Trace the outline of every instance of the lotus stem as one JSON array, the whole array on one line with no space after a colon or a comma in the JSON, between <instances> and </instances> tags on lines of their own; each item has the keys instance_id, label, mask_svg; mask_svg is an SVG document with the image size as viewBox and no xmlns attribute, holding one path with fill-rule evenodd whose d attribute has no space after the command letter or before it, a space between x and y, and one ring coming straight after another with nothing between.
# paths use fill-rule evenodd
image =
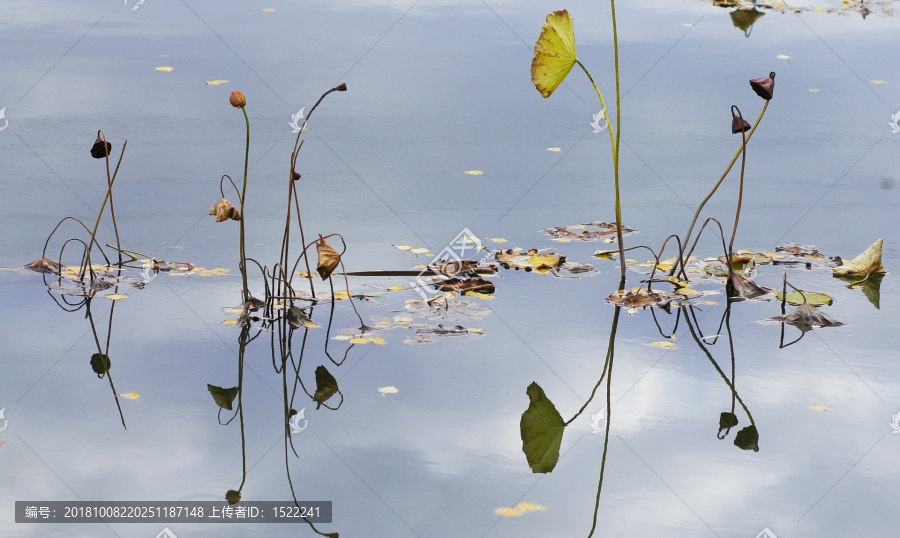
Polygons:
<instances>
[{"instance_id":1,"label":"lotus stem","mask_svg":"<svg viewBox=\"0 0 900 538\"><path fill-rule=\"evenodd\" d=\"M248 301L250 297L246 267L245 232L245 223L246 219L245 210L245 197L248 179L248 172L250 141L250 122L249 117L246 111L246 106L242 106L241 109L245 118L246 128L245 162L242 191L240 197L240 243L239 247L240 253L240 269L242 277L243 291L242 289L243 302Z\"/></svg>"},{"instance_id":2,"label":"lotus stem","mask_svg":"<svg viewBox=\"0 0 900 538\"><path fill-rule=\"evenodd\" d=\"M604 117L608 127L610 136L611 149L613 158L616 204L615 208L617 232L617 238L619 246L621 277L625 278L624 247L622 237L622 230L621 207L619 192L618 169L618 146L619 142L618 137L619 118L617 112L617 129L613 129L606 109L605 100L599 88L591 75L585 66L578 60L575 61L582 69L592 84L599 99ZM617 111L618 109L618 60L616 60L617 94ZM614 23L615 28L615 18Z\"/></svg>"},{"instance_id":3,"label":"lotus stem","mask_svg":"<svg viewBox=\"0 0 900 538\"><path fill-rule=\"evenodd\" d=\"M93 230L91 234L91 240L88 245L86 265L88 269L93 275L93 271L91 267L90 253L95 243L99 249L100 245L96 242L96 235L103 212L104 212L107 201L111 198L113 186L127 145L127 138L123 144L122 150L112 177L108 180L108 188L100 209L97 216ZM83 267L78 279L83 279L84 273L84 269Z\"/></svg>"},{"instance_id":4,"label":"lotus stem","mask_svg":"<svg viewBox=\"0 0 900 538\"><path fill-rule=\"evenodd\" d=\"M614 164L615 202L615 208L617 228L617 239L619 244L620 252L624 247L623 243L622 222L622 213L620 193L619 174L619 155L621 131L621 99L620 80L619 57L617 33L617 22L615 4L615 0L610 0L613 35L616 88L616 137L613 158ZM626 276L626 269L624 257L620 256L620 267L622 281Z\"/></svg>"},{"instance_id":5,"label":"lotus stem","mask_svg":"<svg viewBox=\"0 0 900 538\"><path fill-rule=\"evenodd\" d=\"M101 129L100 134L101 134L105 145L104 147L107 148L105 160L105 164L107 175L109 189L109 201L111 214L116 240L116 244L119 249L118 265L121 270L122 264L121 251L120 249L121 245L115 216L113 198L111 187L112 180L110 174L108 144L105 134Z\"/></svg>"},{"instance_id":6,"label":"lotus stem","mask_svg":"<svg viewBox=\"0 0 900 538\"><path fill-rule=\"evenodd\" d=\"M733 258L733 245L738 227L742 204L742 199L745 175L746 153L746 139L745 132L741 129L742 141L741 159L742 158L740 179L739 188L739 193L734 226L730 242L729 241L728 252L729 264ZM737 111L738 116L742 121L743 119L742 115L738 107L734 106L733 109Z\"/></svg>"},{"instance_id":7,"label":"lotus stem","mask_svg":"<svg viewBox=\"0 0 900 538\"><path fill-rule=\"evenodd\" d=\"M704 206L714 194L734 165L738 157L742 154L745 147L763 118L770 101L767 100L752 128L744 139L742 139L742 145L737 151L721 176L711 190L702 201L696 210L684 239L684 244L688 244L692 233L693 228ZM693 250L693 248L685 254L685 258L689 258ZM675 273L675 267L673 267L670 276Z\"/></svg>"}]
</instances>

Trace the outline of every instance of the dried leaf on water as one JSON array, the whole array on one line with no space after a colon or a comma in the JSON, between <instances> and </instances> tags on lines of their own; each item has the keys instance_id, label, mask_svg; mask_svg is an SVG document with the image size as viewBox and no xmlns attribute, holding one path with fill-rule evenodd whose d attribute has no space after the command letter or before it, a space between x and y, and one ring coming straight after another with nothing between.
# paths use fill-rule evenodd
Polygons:
<instances>
[{"instance_id":1,"label":"dried leaf on water","mask_svg":"<svg viewBox=\"0 0 900 538\"><path fill-rule=\"evenodd\" d=\"M104 297L111 300L116 301L124 299L127 299L129 296L125 294L109 294L102 296Z\"/></svg>"},{"instance_id":2,"label":"dried leaf on water","mask_svg":"<svg viewBox=\"0 0 900 538\"><path fill-rule=\"evenodd\" d=\"M879 239L861 254L849 262L840 266L833 268L833 276L864 276L876 274L883 274L887 272L882 263L882 248L883 240Z\"/></svg>"},{"instance_id":3,"label":"dried leaf on water","mask_svg":"<svg viewBox=\"0 0 900 538\"><path fill-rule=\"evenodd\" d=\"M802 245L795 243L790 243L776 247L775 253L785 256L780 259L776 257L773 261L774 265L802 266L808 269L833 268L841 265L842 261L840 257L831 257L823 255L813 245Z\"/></svg>"},{"instance_id":4,"label":"dried leaf on water","mask_svg":"<svg viewBox=\"0 0 900 538\"><path fill-rule=\"evenodd\" d=\"M650 343L651 346L653 346L665 349L671 349L675 347L675 343L674 342L662 341L655 341Z\"/></svg>"},{"instance_id":5,"label":"dried leaf on water","mask_svg":"<svg viewBox=\"0 0 900 538\"><path fill-rule=\"evenodd\" d=\"M852 289L860 289L873 306L880 310L880 289L881 283L885 274L872 274L862 278L850 276L837 276L835 277L848 283L848 287Z\"/></svg>"},{"instance_id":6,"label":"dried leaf on water","mask_svg":"<svg viewBox=\"0 0 900 538\"><path fill-rule=\"evenodd\" d=\"M796 306L803 304L805 297L805 301L814 306L828 306L832 305L834 301L833 298L828 295L823 293L802 291L802 292L795 291L787 294L786 299L783 292L777 292L777 299L780 301L785 300L789 304Z\"/></svg>"},{"instance_id":7,"label":"dried leaf on water","mask_svg":"<svg viewBox=\"0 0 900 538\"><path fill-rule=\"evenodd\" d=\"M757 285L753 280L739 272L732 272L729 290L729 298L732 300L755 299L764 297L770 293L770 290Z\"/></svg>"},{"instance_id":8,"label":"dried leaf on water","mask_svg":"<svg viewBox=\"0 0 900 538\"><path fill-rule=\"evenodd\" d=\"M215 205L209 207L209 215L216 215L216 222L222 222L229 219L237 221L241 220L240 214L236 207L225 198L221 198Z\"/></svg>"},{"instance_id":9,"label":"dried leaf on water","mask_svg":"<svg viewBox=\"0 0 900 538\"><path fill-rule=\"evenodd\" d=\"M543 229L542 232L547 234L554 238L588 242L604 241L612 243L617 241L617 227L615 223L598 221L574 225L560 226ZM623 226L623 237L637 233L638 230Z\"/></svg>"},{"instance_id":10,"label":"dried leaf on water","mask_svg":"<svg viewBox=\"0 0 900 538\"><path fill-rule=\"evenodd\" d=\"M341 261L340 254L336 251L325 241L324 237L320 234L319 239L316 244L318 259L317 270L323 281L328 279Z\"/></svg>"},{"instance_id":11,"label":"dried leaf on water","mask_svg":"<svg viewBox=\"0 0 900 538\"><path fill-rule=\"evenodd\" d=\"M208 383L208 390L211 394L216 404L222 409L229 410L229 411L233 410L233 402L239 391L239 387L225 388L214 386Z\"/></svg>"},{"instance_id":12,"label":"dried leaf on water","mask_svg":"<svg viewBox=\"0 0 900 538\"><path fill-rule=\"evenodd\" d=\"M336 380L328 371L324 365L320 365L315 369L316 385L316 389L313 398L317 403L317 410L338 391L338 385Z\"/></svg>"},{"instance_id":13,"label":"dried leaf on water","mask_svg":"<svg viewBox=\"0 0 900 538\"><path fill-rule=\"evenodd\" d=\"M393 386L386 386L388 387L384 387L378 388L378 392L382 394L382 395L391 394L396 394L399 392L397 388Z\"/></svg>"},{"instance_id":14,"label":"dried leaf on water","mask_svg":"<svg viewBox=\"0 0 900 538\"><path fill-rule=\"evenodd\" d=\"M47 274L58 274L62 267L59 263L45 257L34 261L24 266L24 268L37 272Z\"/></svg>"},{"instance_id":15,"label":"dried leaf on water","mask_svg":"<svg viewBox=\"0 0 900 538\"><path fill-rule=\"evenodd\" d=\"M128 392L130 393L125 393L117 395L121 398L123 398L133 400L139 400L140 396L138 393L134 392Z\"/></svg>"},{"instance_id":16,"label":"dried leaf on water","mask_svg":"<svg viewBox=\"0 0 900 538\"><path fill-rule=\"evenodd\" d=\"M159 66L161 67L156 67L155 70L165 72L170 72L174 69L172 67L168 66Z\"/></svg>"},{"instance_id":17,"label":"dried leaf on water","mask_svg":"<svg viewBox=\"0 0 900 538\"><path fill-rule=\"evenodd\" d=\"M554 469L559 459L559 452L565 427L564 421L552 402L547 397L541 387L533 381L527 388L526 393L530 399L529 407L522 415L520 423L521 438L523 442L522 449L525 455L529 466L534 473L548 473Z\"/></svg>"},{"instance_id":18,"label":"dried leaf on water","mask_svg":"<svg viewBox=\"0 0 900 538\"><path fill-rule=\"evenodd\" d=\"M783 322L794 326L803 332L824 327L834 327L843 325L845 324L832 318L823 313L809 303L803 303L794 310L788 313L763 320L765 322Z\"/></svg>"},{"instance_id":19,"label":"dried leaf on water","mask_svg":"<svg viewBox=\"0 0 900 538\"><path fill-rule=\"evenodd\" d=\"M226 80L216 79L217 80L206 81L205 84L208 85L219 85L230 82Z\"/></svg>"},{"instance_id":20,"label":"dried leaf on water","mask_svg":"<svg viewBox=\"0 0 900 538\"><path fill-rule=\"evenodd\" d=\"M531 77L536 89L546 98L550 97L555 90L563 81L571 70L577 60L573 21L567 10L557 10L547 15L546 19L534 48L534 55L531 66Z\"/></svg>"},{"instance_id":21,"label":"dried leaf on water","mask_svg":"<svg viewBox=\"0 0 900 538\"><path fill-rule=\"evenodd\" d=\"M527 502L517 503L516 507L503 507L495 509L495 514L505 517L518 517L526 513L537 511L544 511L548 508L545 506Z\"/></svg>"},{"instance_id":22,"label":"dried leaf on water","mask_svg":"<svg viewBox=\"0 0 900 538\"><path fill-rule=\"evenodd\" d=\"M474 292L486 294L492 294L495 290L494 284L484 279L478 278L469 279L453 278L448 280L439 282L434 285L439 291L455 291L461 293L470 292Z\"/></svg>"},{"instance_id":23,"label":"dried leaf on water","mask_svg":"<svg viewBox=\"0 0 900 538\"><path fill-rule=\"evenodd\" d=\"M809 406L809 409L816 411L824 412L825 411L831 411L831 409L823 405L819 404L814 404Z\"/></svg>"},{"instance_id":24,"label":"dried leaf on water","mask_svg":"<svg viewBox=\"0 0 900 538\"><path fill-rule=\"evenodd\" d=\"M479 176L477 175L481 175L484 173L480 170L468 170L463 173L470 175Z\"/></svg>"}]
</instances>

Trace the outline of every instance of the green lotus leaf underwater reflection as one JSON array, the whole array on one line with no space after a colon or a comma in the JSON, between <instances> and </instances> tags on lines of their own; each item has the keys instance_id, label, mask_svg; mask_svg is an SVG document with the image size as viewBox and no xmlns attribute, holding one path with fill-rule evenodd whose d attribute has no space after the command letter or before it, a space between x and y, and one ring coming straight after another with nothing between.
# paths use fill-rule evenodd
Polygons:
<instances>
[{"instance_id":1,"label":"green lotus leaf underwater reflection","mask_svg":"<svg viewBox=\"0 0 900 538\"><path fill-rule=\"evenodd\" d=\"M803 291L801 292L794 291L786 295L782 292L778 292L777 297L779 301L783 300L789 304L796 306L803 304L804 300L811 305L816 306L829 306L833 304L834 300L831 296L823 293Z\"/></svg>"},{"instance_id":2,"label":"green lotus leaf underwater reflection","mask_svg":"<svg viewBox=\"0 0 900 538\"><path fill-rule=\"evenodd\" d=\"M529 466L534 473L547 473L552 471L558 462L561 443L565 427L565 423L554 405L545 394L542 388L537 383L533 382L527 387L526 393L530 400L529 408L522 414L520 423L521 437L523 444L522 449L525 455Z\"/></svg>"},{"instance_id":3,"label":"green lotus leaf underwater reflection","mask_svg":"<svg viewBox=\"0 0 900 538\"><path fill-rule=\"evenodd\" d=\"M335 394L339 391L337 381L324 365L320 365L315 369L316 387L316 391L313 398L317 403L317 410Z\"/></svg>"},{"instance_id":4,"label":"green lotus leaf underwater reflection","mask_svg":"<svg viewBox=\"0 0 900 538\"><path fill-rule=\"evenodd\" d=\"M214 399L215 403L222 409L229 410L229 411L233 410L233 402L239 391L239 387L234 387L226 389L208 384L208 389Z\"/></svg>"},{"instance_id":5,"label":"green lotus leaf underwater reflection","mask_svg":"<svg viewBox=\"0 0 900 538\"><path fill-rule=\"evenodd\" d=\"M835 276L835 277L848 283L849 289L860 289L864 295L875 308L880 310L880 287L885 274L871 274L861 280L857 277L847 276Z\"/></svg>"},{"instance_id":6,"label":"green lotus leaf underwater reflection","mask_svg":"<svg viewBox=\"0 0 900 538\"><path fill-rule=\"evenodd\" d=\"M91 356L90 363L92 369L99 377L103 377L109 370L111 366L110 358L107 355L99 353L95 353Z\"/></svg>"},{"instance_id":7,"label":"green lotus leaf underwater reflection","mask_svg":"<svg viewBox=\"0 0 900 538\"><path fill-rule=\"evenodd\" d=\"M759 435L755 425L750 425L738 431L733 444L743 450L752 450L755 452L759 452L758 440L759 442Z\"/></svg>"},{"instance_id":8,"label":"green lotus leaf underwater reflection","mask_svg":"<svg viewBox=\"0 0 900 538\"><path fill-rule=\"evenodd\" d=\"M819 328L828 327L835 327L844 325L845 324L832 318L821 312L814 306L807 302L802 304L792 311L788 313L770 318L765 321L783 322L795 326L803 332Z\"/></svg>"}]
</instances>

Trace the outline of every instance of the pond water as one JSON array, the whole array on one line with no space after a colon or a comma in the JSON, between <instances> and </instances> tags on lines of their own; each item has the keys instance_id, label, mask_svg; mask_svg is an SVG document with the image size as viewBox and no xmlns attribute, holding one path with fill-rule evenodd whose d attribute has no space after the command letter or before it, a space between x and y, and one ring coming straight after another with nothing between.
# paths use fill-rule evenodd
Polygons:
<instances>
[{"instance_id":1,"label":"pond water","mask_svg":"<svg viewBox=\"0 0 900 538\"><path fill-rule=\"evenodd\" d=\"M900 289L890 273L865 293L821 269L760 264L755 282L779 290L785 270L792 285L834 298L822 311L845 325L808 331L796 344L779 348L782 325L758 322L782 313L779 299L728 302L723 293L706 295L691 308L618 310L605 299L619 289L618 261L593 257L615 243L554 240L543 228L615 219L609 135L589 125L600 108L588 80L576 69L549 100L535 91L529 72L534 43L549 10L567 8L575 20L579 59L590 69L614 115L615 87L609 3L577 1L551 6L536 1L416 0L289 2L127 0L123 4L9 0L0 5L1 120L0 247L0 327L0 537L156 537L166 526L177 538L259 536L565 537L598 536L749 537L890 536L898 533L893 503L900 479L900 364L892 335ZM888 124L900 105L900 3L821 0L801 5L637 0L617 5L622 93L621 176L624 224L640 231L624 240L657 248L670 233L684 234L694 210L741 144L729 130L731 104L753 121L763 104L746 81L777 72L776 93L747 151L743 210L734 248L766 253L793 241L848 261L883 237L883 264L896 271L899 137ZM252 128L245 218L247 255L272 268L281 249L294 115L340 81L349 87L324 99L304 132L296 183L306 239L339 232L347 243L346 271L408 270L432 260L399 244L438 253L465 229L489 249L547 249L600 271L577 275L499 269L491 296L453 297L444 307L419 304L410 277L348 276L362 321L379 331L358 335L359 321L347 300L318 302L310 325L287 333L263 319L242 329L232 308L241 304L237 221L214 222L207 209L220 198L219 177L243 178L244 118L227 100L234 89L245 93ZM162 260L227 272L152 272L135 263L124 275L146 282L142 289L105 290L86 304L45 287L55 277L20 269L40 256L48 233L68 214L92 226L106 191L105 165L87 154L102 128L117 159L125 138L128 144L115 185L115 210L122 247ZM238 488L244 501L332 501L331 524L16 524L15 501L217 501ZM563 434L558 462L550 473L533 473L523 451L520 423L534 381L566 421L589 403ZM702 213L733 225L740 161ZM241 387L241 418L226 425L207 387ZM323 365L341 389L320 408L312 398ZM722 255L721 239L705 231L695 253L701 260ZM66 237L90 238L70 221L49 243L53 259ZM294 365L282 370L281 346L289 336L302 387L296 389ZM98 379L90 360L100 347L110 358L109 377ZM100 245L116 242L108 210L96 234ZM448 336L426 333L437 325L483 330ZM615 360L599 386L615 319ZM733 411L739 424L717 436L721 413ZM305 429L287 427L289 409L303 412ZM625 288L640 287L648 275L630 270ZM697 292L724 290L720 281L690 284ZM262 297L263 280L251 266L250 289ZM70 242L64 262L77 265L76 244ZM292 257L302 250L296 227L292 232ZM803 334L788 324L785 344ZM102 296L111 290L129 296L114 302ZM381 340L351 343L346 336ZM637 264L650 254L632 251Z\"/></svg>"}]
</instances>

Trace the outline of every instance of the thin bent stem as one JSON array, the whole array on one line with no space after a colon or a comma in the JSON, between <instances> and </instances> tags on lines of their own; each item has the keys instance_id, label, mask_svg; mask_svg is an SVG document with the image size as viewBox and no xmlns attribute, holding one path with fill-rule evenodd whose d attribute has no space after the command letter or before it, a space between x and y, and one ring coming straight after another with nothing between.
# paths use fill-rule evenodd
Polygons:
<instances>
[{"instance_id":1,"label":"thin bent stem","mask_svg":"<svg viewBox=\"0 0 900 538\"><path fill-rule=\"evenodd\" d=\"M101 130L100 132L103 138L106 150L105 165L107 174L109 193L109 200L111 216L113 223L114 231L116 238L116 244L119 249L118 264L120 268L122 267L121 246L114 208L113 197L111 186L112 181L110 173L108 143L107 144L105 133Z\"/></svg>"},{"instance_id":2,"label":"thin bent stem","mask_svg":"<svg viewBox=\"0 0 900 538\"><path fill-rule=\"evenodd\" d=\"M697 208L693 217L687 233L684 237L684 245L688 244L694 227L704 206L714 194L725 178L731 170L737 159L743 152L746 145L750 140L753 134L763 118L768 106L769 102L767 100L751 130L747 133L746 138L742 139L742 144L735 154L727 167L716 183ZM693 250L693 248L685 254L684 258L689 258ZM675 272L676 268L674 266L670 273L672 276Z\"/></svg>"},{"instance_id":3,"label":"thin bent stem","mask_svg":"<svg viewBox=\"0 0 900 538\"><path fill-rule=\"evenodd\" d=\"M99 224L107 202L111 196L113 187L127 144L127 138L123 144L123 145L117 165L111 178L108 182L108 188L102 204L96 218L94 227L91 234L91 240L88 245L86 265L91 271L90 252L95 243L100 249L100 245L96 241L96 234L98 230ZM83 278L84 268L83 268L79 278Z\"/></svg>"},{"instance_id":4,"label":"thin bent stem","mask_svg":"<svg viewBox=\"0 0 900 538\"><path fill-rule=\"evenodd\" d=\"M739 191L734 227L728 249L727 255L730 263L733 258L733 245L738 227L742 204L742 199L745 175L746 153L746 138L745 133L742 129L741 133L742 137L742 149L741 154L742 158ZM738 108L734 107L738 113L738 117L743 120L742 114Z\"/></svg>"},{"instance_id":5,"label":"thin bent stem","mask_svg":"<svg viewBox=\"0 0 900 538\"><path fill-rule=\"evenodd\" d=\"M616 88L616 138L613 153L616 206L617 238L621 250L623 248L622 217L619 177L619 154L621 131L621 100L620 81L619 58L617 32L617 23L615 5L615 0L610 0L613 36ZM626 275L626 270L624 257L620 261L621 278L624 280Z\"/></svg>"}]
</instances>

